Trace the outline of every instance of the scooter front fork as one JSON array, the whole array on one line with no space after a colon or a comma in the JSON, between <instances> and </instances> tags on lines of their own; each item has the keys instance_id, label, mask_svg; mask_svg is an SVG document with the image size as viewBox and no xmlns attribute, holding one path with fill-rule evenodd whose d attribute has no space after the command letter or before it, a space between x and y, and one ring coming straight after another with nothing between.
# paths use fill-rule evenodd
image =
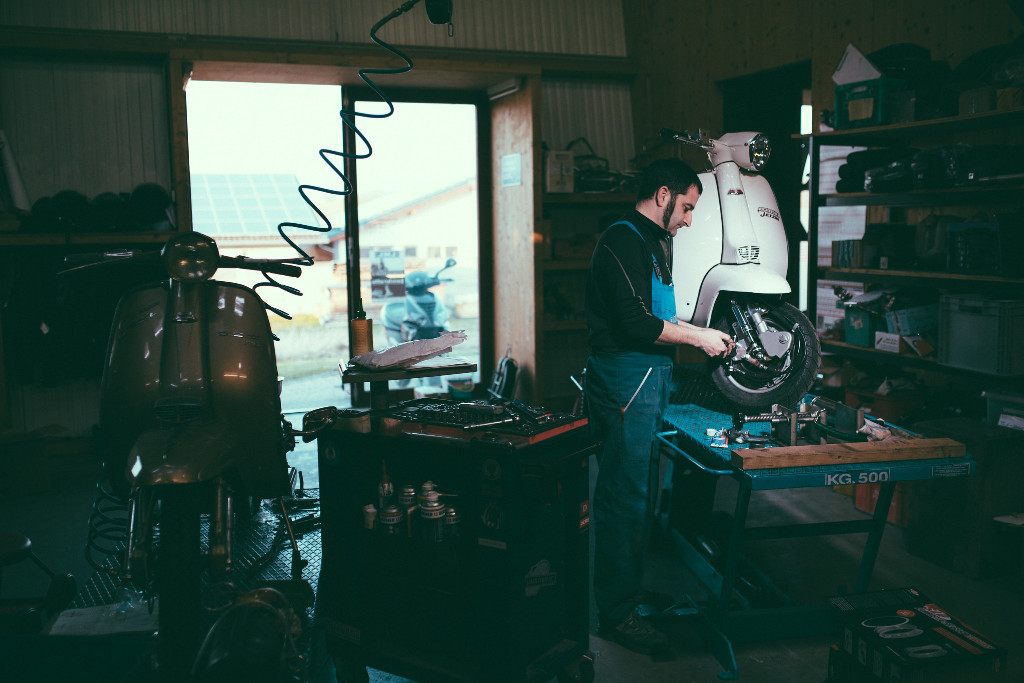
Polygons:
<instances>
[{"instance_id":1,"label":"scooter front fork","mask_svg":"<svg viewBox=\"0 0 1024 683\"><path fill-rule=\"evenodd\" d=\"M219 478L216 485L215 504L211 515L209 531L210 567L213 577L220 577L230 572L233 564L232 542L234 526L233 511L233 498L231 490L224 478Z\"/></svg>"}]
</instances>

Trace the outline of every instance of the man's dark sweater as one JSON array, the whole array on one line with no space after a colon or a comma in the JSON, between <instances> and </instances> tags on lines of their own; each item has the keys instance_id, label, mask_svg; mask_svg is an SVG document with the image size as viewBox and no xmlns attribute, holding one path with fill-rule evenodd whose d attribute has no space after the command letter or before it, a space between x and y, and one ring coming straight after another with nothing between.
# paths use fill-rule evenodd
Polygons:
<instances>
[{"instance_id":1,"label":"man's dark sweater","mask_svg":"<svg viewBox=\"0 0 1024 683\"><path fill-rule=\"evenodd\" d=\"M674 355L674 347L654 343L662 331L664 322L652 314L652 252L657 259L662 283L671 283L672 238L665 230L633 208L621 218L635 225L643 239L625 224L612 225L601 235L592 257L586 293L586 317L589 329L589 342L593 352L606 353L633 351L670 356Z\"/></svg>"}]
</instances>

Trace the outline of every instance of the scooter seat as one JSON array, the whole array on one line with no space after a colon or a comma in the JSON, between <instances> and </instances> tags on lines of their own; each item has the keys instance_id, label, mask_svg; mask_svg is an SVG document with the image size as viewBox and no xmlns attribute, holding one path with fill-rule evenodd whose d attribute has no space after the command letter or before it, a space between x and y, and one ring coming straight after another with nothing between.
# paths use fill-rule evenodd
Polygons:
<instances>
[{"instance_id":1,"label":"scooter seat","mask_svg":"<svg viewBox=\"0 0 1024 683\"><path fill-rule=\"evenodd\" d=\"M405 318L405 308L404 304L396 304L392 303L384 306L381 312L384 326L397 330L401 328L402 323Z\"/></svg>"}]
</instances>

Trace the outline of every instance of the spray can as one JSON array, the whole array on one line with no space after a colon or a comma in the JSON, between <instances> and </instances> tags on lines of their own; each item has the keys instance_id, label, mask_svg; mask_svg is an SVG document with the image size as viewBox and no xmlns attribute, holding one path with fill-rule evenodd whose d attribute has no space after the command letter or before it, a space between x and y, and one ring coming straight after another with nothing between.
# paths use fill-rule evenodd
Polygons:
<instances>
[{"instance_id":1,"label":"spray can","mask_svg":"<svg viewBox=\"0 0 1024 683\"><path fill-rule=\"evenodd\" d=\"M427 479L421 486L420 492L417 496L417 502L421 503L425 501L428 493L435 490L435 485L433 481Z\"/></svg>"},{"instance_id":2,"label":"spray can","mask_svg":"<svg viewBox=\"0 0 1024 683\"><path fill-rule=\"evenodd\" d=\"M420 503L420 518L423 538L432 542L441 542L444 537L444 526L445 506L440 501L437 491L428 491L424 501Z\"/></svg>"},{"instance_id":3,"label":"spray can","mask_svg":"<svg viewBox=\"0 0 1024 683\"><path fill-rule=\"evenodd\" d=\"M416 520L418 516L418 504L415 486L411 485L404 485L399 489L398 504L403 510L406 516L406 532L409 537L413 537L415 534Z\"/></svg>"},{"instance_id":4,"label":"spray can","mask_svg":"<svg viewBox=\"0 0 1024 683\"><path fill-rule=\"evenodd\" d=\"M403 511L396 505L389 505L380 512L380 528L385 535L394 536L398 536L402 535L403 527Z\"/></svg>"},{"instance_id":5,"label":"spray can","mask_svg":"<svg viewBox=\"0 0 1024 683\"><path fill-rule=\"evenodd\" d=\"M459 538L460 534L460 530L461 516L457 509L452 506L447 506L444 519L444 538L447 540L453 540Z\"/></svg>"}]
</instances>

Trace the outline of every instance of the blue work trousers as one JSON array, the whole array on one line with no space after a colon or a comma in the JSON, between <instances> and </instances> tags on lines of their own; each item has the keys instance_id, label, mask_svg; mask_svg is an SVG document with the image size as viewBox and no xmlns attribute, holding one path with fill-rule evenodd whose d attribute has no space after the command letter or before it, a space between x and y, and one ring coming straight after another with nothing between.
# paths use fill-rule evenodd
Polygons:
<instances>
[{"instance_id":1,"label":"blue work trousers","mask_svg":"<svg viewBox=\"0 0 1024 683\"><path fill-rule=\"evenodd\" d=\"M597 456L599 468L594 494L593 512L595 534L594 593L601 623L616 623L626 617L635 604L643 579L645 555L650 534L656 496L659 465L654 447L655 435L661 428L671 387L672 361L669 357L633 352L614 354L592 354L587 362L586 385L587 416L595 437L604 442Z\"/></svg>"}]
</instances>

